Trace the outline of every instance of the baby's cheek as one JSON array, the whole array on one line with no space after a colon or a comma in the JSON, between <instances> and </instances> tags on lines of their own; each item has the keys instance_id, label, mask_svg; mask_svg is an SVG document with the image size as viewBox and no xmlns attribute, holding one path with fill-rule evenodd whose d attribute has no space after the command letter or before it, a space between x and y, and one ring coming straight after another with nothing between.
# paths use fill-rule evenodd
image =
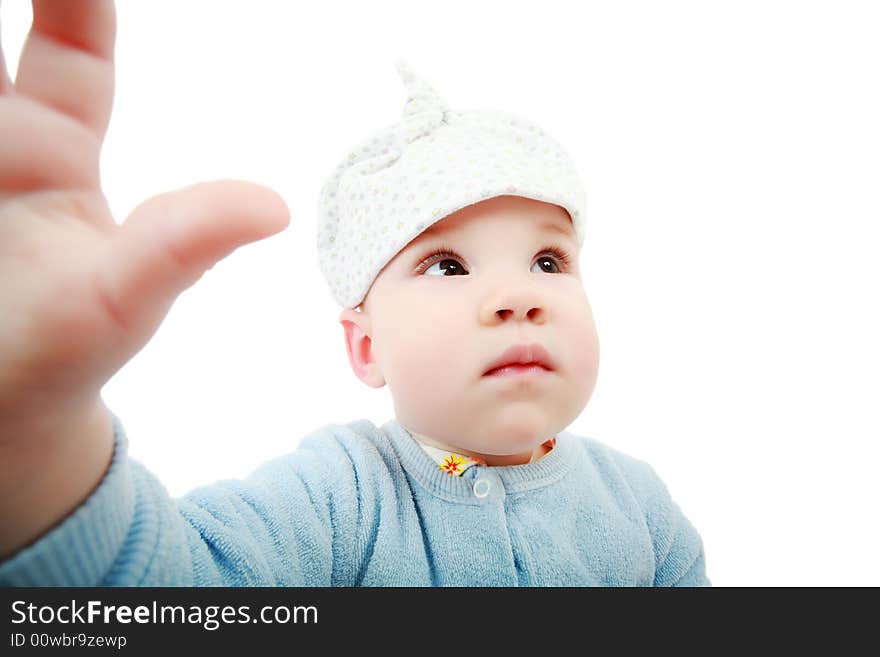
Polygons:
<instances>
[{"instance_id":1,"label":"baby's cheek","mask_svg":"<svg viewBox=\"0 0 880 657\"><path fill-rule=\"evenodd\" d=\"M444 387L450 379L448 370L450 359L444 355L445 347L426 333L419 335L411 334L406 338L402 338L393 346L394 351L390 360L392 366L387 378L397 401L414 408L428 408L445 396Z\"/></svg>"},{"instance_id":2,"label":"baby's cheek","mask_svg":"<svg viewBox=\"0 0 880 657\"><path fill-rule=\"evenodd\" d=\"M462 411L462 386L448 371L450 359L441 359L438 350L428 350L427 353L415 354L410 358L398 360L394 385L389 381L397 416L407 426L418 432L433 436L456 435L461 432L458 423L465 414Z\"/></svg>"},{"instance_id":3,"label":"baby's cheek","mask_svg":"<svg viewBox=\"0 0 880 657\"><path fill-rule=\"evenodd\" d=\"M594 324L591 319L583 324L575 339L576 346L573 350L573 370L574 380L578 394L584 404L589 399L595 386L598 374L599 360L599 343Z\"/></svg>"}]
</instances>

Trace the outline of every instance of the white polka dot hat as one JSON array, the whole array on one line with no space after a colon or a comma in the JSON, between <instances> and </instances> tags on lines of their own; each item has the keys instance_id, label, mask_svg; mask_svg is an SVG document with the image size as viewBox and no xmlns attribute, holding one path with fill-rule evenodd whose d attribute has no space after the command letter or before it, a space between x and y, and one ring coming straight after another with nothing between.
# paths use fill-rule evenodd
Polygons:
<instances>
[{"instance_id":1,"label":"white polka dot hat","mask_svg":"<svg viewBox=\"0 0 880 657\"><path fill-rule=\"evenodd\" d=\"M408 95L400 121L383 129L354 149L337 167L320 192L318 211L317 248L319 265L338 304L353 309L361 303L379 272L398 252L429 226L461 208L500 195L517 195L559 205L569 212L579 244L583 245L585 193L573 164L560 145L535 124L506 112L482 110L457 111L449 109L432 87L419 78L405 61L398 59L395 64L406 86Z\"/></svg>"}]
</instances>

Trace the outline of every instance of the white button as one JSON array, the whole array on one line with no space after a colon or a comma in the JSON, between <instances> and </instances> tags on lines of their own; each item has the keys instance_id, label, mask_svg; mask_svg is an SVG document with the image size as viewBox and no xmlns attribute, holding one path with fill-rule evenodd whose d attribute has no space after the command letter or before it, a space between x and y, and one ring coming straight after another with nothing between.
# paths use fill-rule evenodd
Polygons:
<instances>
[{"instance_id":1,"label":"white button","mask_svg":"<svg viewBox=\"0 0 880 657\"><path fill-rule=\"evenodd\" d=\"M482 498L486 497L489 493L491 486L490 482L486 479L479 479L474 482L473 489L475 496Z\"/></svg>"}]
</instances>

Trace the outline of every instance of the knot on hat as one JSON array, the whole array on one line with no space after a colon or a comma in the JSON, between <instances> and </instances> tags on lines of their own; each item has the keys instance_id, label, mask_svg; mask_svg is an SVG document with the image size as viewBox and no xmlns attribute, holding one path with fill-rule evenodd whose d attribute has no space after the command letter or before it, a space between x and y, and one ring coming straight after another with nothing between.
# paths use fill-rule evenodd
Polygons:
<instances>
[{"instance_id":1,"label":"knot on hat","mask_svg":"<svg viewBox=\"0 0 880 657\"><path fill-rule=\"evenodd\" d=\"M444 114L449 108L432 86L419 77L405 60L398 58L395 63L396 68L406 87L407 97L403 112L403 118L422 113L439 111Z\"/></svg>"}]
</instances>

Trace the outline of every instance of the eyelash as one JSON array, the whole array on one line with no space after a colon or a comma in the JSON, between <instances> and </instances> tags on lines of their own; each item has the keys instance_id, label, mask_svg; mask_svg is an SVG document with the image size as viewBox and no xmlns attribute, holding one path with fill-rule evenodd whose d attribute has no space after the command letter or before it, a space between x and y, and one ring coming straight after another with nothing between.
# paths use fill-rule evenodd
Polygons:
<instances>
[{"instance_id":1,"label":"eyelash","mask_svg":"<svg viewBox=\"0 0 880 657\"><path fill-rule=\"evenodd\" d=\"M464 260L450 247L444 246L440 246L425 257L421 261L416 268L416 273L421 274L428 268L435 263L434 258L440 255L450 256L459 260ZM541 250L541 256L548 255L552 255L563 265L561 274L570 270L572 259L568 252L560 246L552 244L545 247Z\"/></svg>"}]
</instances>

